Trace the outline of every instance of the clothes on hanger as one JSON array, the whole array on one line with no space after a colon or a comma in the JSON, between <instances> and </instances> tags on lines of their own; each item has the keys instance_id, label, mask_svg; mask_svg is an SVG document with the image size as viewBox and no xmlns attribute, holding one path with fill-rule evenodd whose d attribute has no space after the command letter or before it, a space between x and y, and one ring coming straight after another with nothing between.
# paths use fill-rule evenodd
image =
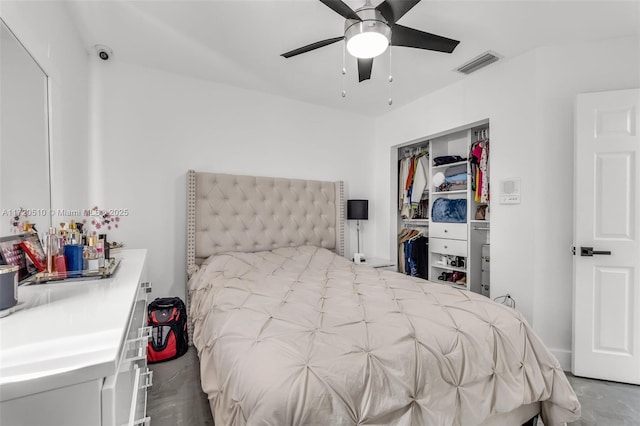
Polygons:
<instances>
[{"instance_id":1,"label":"clothes on hanger","mask_svg":"<svg viewBox=\"0 0 640 426\"><path fill-rule=\"evenodd\" d=\"M471 187L474 192L474 198L477 203L489 203L489 138L479 140L473 143L470 148L469 159L469 164L471 180Z\"/></svg>"},{"instance_id":2,"label":"clothes on hanger","mask_svg":"<svg viewBox=\"0 0 640 426\"><path fill-rule=\"evenodd\" d=\"M398 266L399 272L409 275L422 278L427 279L428 275L428 237L423 233L426 231L407 228L403 228L398 235L398 240L399 244L398 251Z\"/></svg>"},{"instance_id":3,"label":"clothes on hanger","mask_svg":"<svg viewBox=\"0 0 640 426\"><path fill-rule=\"evenodd\" d=\"M423 218L417 214L423 210L419 208L424 197L425 190L428 188L428 153L421 151L401 159L399 163L398 190L399 199L398 202L398 208L402 217L406 219L417 218Z\"/></svg>"},{"instance_id":4,"label":"clothes on hanger","mask_svg":"<svg viewBox=\"0 0 640 426\"><path fill-rule=\"evenodd\" d=\"M426 155L421 156L417 157L413 183L412 187L412 191L410 201L412 209L416 209L421 200L425 189L428 188L428 159Z\"/></svg>"}]
</instances>

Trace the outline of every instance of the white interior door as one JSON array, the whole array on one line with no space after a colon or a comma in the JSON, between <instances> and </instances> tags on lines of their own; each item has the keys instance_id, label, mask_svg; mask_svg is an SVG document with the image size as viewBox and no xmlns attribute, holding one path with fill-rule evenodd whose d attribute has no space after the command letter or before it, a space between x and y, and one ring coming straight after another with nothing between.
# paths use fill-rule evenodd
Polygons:
<instances>
[{"instance_id":1,"label":"white interior door","mask_svg":"<svg viewBox=\"0 0 640 426\"><path fill-rule=\"evenodd\" d=\"M637 129L640 119L640 90L622 90L578 95L576 109L575 171L574 192L574 235L575 251L574 262L573 359L572 368L575 375L629 383L640 384L640 254L638 236L640 225L640 174L637 167L640 162L640 136Z\"/></svg>"}]
</instances>

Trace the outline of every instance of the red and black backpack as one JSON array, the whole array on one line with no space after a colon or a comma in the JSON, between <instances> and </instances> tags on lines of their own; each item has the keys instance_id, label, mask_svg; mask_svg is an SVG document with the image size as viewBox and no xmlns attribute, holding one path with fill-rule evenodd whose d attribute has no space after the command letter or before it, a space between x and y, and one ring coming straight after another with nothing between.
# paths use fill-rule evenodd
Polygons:
<instances>
[{"instance_id":1,"label":"red and black backpack","mask_svg":"<svg viewBox=\"0 0 640 426\"><path fill-rule=\"evenodd\" d=\"M148 363L154 363L178 358L188 351L187 319L185 303L179 297L170 297L168 298L157 298L148 305L148 325L153 327L150 340L148 344L147 359Z\"/></svg>"}]
</instances>

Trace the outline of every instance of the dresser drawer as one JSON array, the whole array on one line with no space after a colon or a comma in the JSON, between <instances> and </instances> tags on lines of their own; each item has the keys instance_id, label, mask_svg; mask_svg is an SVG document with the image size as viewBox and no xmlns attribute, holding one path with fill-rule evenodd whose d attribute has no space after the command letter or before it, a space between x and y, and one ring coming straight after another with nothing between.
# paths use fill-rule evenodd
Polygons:
<instances>
[{"instance_id":1,"label":"dresser drawer","mask_svg":"<svg viewBox=\"0 0 640 426\"><path fill-rule=\"evenodd\" d=\"M467 241L436 238L429 238L429 248L432 253L444 254L465 257L467 257Z\"/></svg>"},{"instance_id":2,"label":"dresser drawer","mask_svg":"<svg viewBox=\"0 0 640 426\"><path fill-rule=\"evenodd\" d=\"M147 288L146 283L141 283L130 314L129 324L121 350L116 374L105 379L102 391L102 426L136 426L149 423L145 416L146 402L146 388L151 385L151 379L147 367L147 346L152 327L146 327L147 301Z\"/></svg>"},{"instance_id":3,"label":"dresser drawer","mask_svg":"<svg viewBox=\"0 0 640 426\"><path fill-rule=\"evenodd\" d=\"M445 223L431 222L429 226L429 234L430 238L442 238L446 239L467 240L467 223Z\"/></svg>"}]
</instances>

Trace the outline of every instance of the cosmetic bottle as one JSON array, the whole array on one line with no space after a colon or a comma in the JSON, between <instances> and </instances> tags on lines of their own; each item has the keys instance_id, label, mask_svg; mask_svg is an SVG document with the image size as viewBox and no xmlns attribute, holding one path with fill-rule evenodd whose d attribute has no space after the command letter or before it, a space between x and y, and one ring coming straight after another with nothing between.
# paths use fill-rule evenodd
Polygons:
<instances>
[{"instance_id":1,"label":"cosmetic bottle","mask_svg":"<svg viewBox=\"0 0 640 426\"><path fill-rule=\"evenodd\" d=\"M104 240L100 239L98 239L96 243L96 248L98 260L98 264L101 269L105 267L104 248Z\"/></svg>"},{"instance_id":2,"label":"cosmetic bottle","mask_svg":"<svg viewBox=\"0 0 640 426\"><path fill-rule=\"evenodd\" d=\"M84 227L84 223L76 223L76 226L81 235L81 244L86 246L87 245L88 245L87 239L86 230Z\"/></svg>"},{"instance_id":3,"label":"cosmetic bottle","mask_svg":"<svg viewBox=\"0 0 640 426\"><path fill-rule=\"evenodd\" d=\"M66 223L64 222L60 222L60 228L58 232L58 241L60 248L69 243L67 240L68 240L68 230L64 228L66 227Z\"/></svg>"},{"instance_id":4,"label":"cosmetic bottle","mask_svg":"<svg viewBox=\"0 0 640 426\"><path fill-rule=\"evenodd\" d=\"M34 226L34 224L27 222L29 221L24 221L26 222L23 225L23 232L26 233L34 235L37 235L37 232Z\"/></svg>"},{"instance_id":5,"label":"cosmetic bottle","mask_svg":"<svg viewBox=\"0 0 640 426\"><path fill-rule=\"evenodd\" d=\"M66 260L64 255L60 254L55 257L56 272L55 273L58 278L66 278L67 274L66 273L67 270L66 265Z\"/></svg>"},{"instance_id":6,"label":"cosmetic bottle","mask_svg":"<svg viewBox=\"0 0 640 426\"><path fill-rule=\"evenodd\" d=\"M58 243L58 238L57 233L55 227L51 227L46 235L46 247L47 269L47 273L54 273L56 269L55 266L55 259L59 252Z\"/></svg>"},{"instance_id":7,"label":"cosmetic bottle","mask_svg":"<svg viewBox=\"0 0 640 426\"><path fill-rule=\"evenodd\" d=\"M105 234L99 234L99 239L103 240L104 254L105 260L105 264L108 265L110 257L110 246L107 240L107 235Z\"/></svg>"},{"instance_id":8,"label":"cosmetic bottle","mask_svg":"<svg viewBox=\"0 0 640 426\"><path fill-rule=\"evenodd\" d=\"M67 237L67 244L71 244L78 245L82 244L82 237L78 229L77 228L76 223L72 220L69 225L69 229Z\"/></svg>"},{"instance_id":9,"label":"cosmetic bottle","mask_svg":"<svg viewBox=\"0 0 640 426\"><path fill-rule=\"evenodd\" d=\"M97 271L99 268L99 262L97 250L96 246L97 242L97 238L94 236L87 236L87 244L84 249L85 269L92 271Z\"/></svg>"}]
</instances>

